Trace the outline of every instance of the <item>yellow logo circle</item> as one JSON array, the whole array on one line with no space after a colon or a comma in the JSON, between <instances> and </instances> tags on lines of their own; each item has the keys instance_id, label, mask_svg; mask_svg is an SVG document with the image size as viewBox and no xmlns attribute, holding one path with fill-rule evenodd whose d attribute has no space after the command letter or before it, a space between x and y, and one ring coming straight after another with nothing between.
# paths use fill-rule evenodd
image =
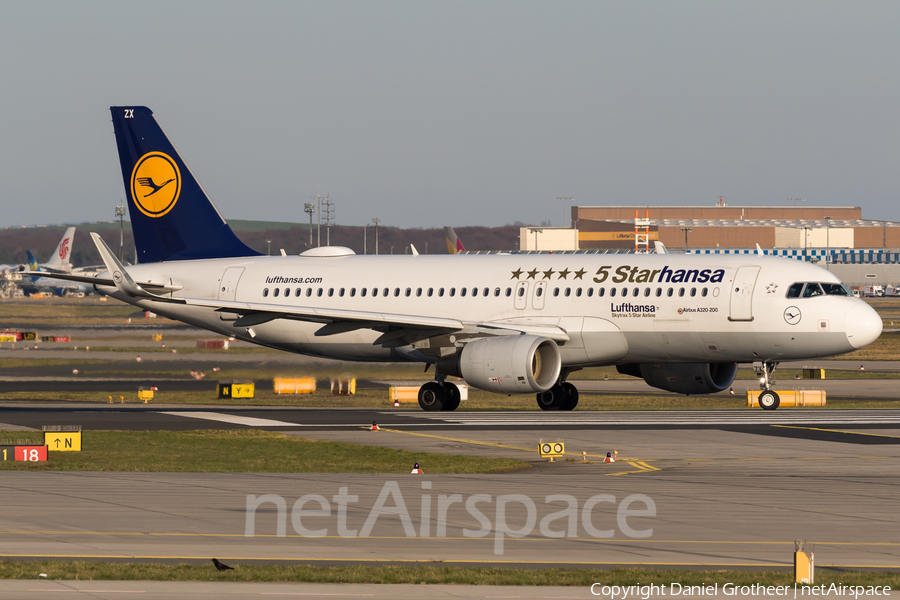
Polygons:
<instances>
[{"instance_id":1,"label":"yellow logo circle","mask_svg":"<svg viewBox=\"0 0 900 600\"><path fill-rule=\"evenodd\" d=\"M179 197L181 182L180 172L176 163L170 156L160 152L150 152L141 157L134 167L131 179L131 193L135 204L142 213L150 217L157 218L163 216L173 208Z\"/></svg>"}]
</instances>

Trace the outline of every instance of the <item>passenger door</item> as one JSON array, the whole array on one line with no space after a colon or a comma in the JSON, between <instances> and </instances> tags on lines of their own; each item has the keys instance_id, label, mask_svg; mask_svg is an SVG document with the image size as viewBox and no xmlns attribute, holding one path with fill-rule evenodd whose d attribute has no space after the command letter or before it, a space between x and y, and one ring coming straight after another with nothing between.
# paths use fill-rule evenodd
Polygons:
<instances>
[{"instance_id":1,"label":"passenger door","mask_svg":"<svg viewBox=\"0 0 900 600\"><path fill-rule=\"evenodd\" d=\"M729 321L753 321L752 306L752 298L755 284L760 268L759 266L738 267L731 289Z\"/></svg>"},{"instance_id":2,"label":"passenger door","mask_svg":"<svg viewBox=\"0 0 900 600\"><path fill-rule=\"evenodd\" d=\"M218 300L234 301L236 296L236 292L239 280L244 270L242 267L228 267L221 278L218 294Z\"/></svg>"}]
</instances>

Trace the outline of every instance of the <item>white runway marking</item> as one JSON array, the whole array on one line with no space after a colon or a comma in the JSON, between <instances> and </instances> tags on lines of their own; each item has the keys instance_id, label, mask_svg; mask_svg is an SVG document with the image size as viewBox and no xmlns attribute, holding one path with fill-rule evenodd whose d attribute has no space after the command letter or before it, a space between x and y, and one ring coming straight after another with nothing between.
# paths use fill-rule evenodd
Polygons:
<instances>
[{"instance_id":1,"label":"white runway marking","mask_svg":"<svg viewBox=\"0 0 900 600\"><path fill-rule=\"evenodd\" d=\"M232 424L243 425L253 427L294 427L299 426L299 424L267 419L232 415L220 413L198 411L194 412L188 411L160 411L160 414L216 421Z\"/></svg>"},{"instance_id":2,"label":"white runway marking","mask_svg":"<svg viewBox=\"0 0 900 600\"><path fill-rule=\"evenodd\" d=\"M407 413L403 416L426 420L465 425L520 425L531 426L576 425L684 425L704 426L715 425L776 425L799 424L803 425L826 424L900 424L900 411L804 410L788 410L772 412L765 412L761 410L733 411L620 411L571 413L559 412L524 413L520 412L468 412L449 414Z\"/></svg>"}]
</instances>

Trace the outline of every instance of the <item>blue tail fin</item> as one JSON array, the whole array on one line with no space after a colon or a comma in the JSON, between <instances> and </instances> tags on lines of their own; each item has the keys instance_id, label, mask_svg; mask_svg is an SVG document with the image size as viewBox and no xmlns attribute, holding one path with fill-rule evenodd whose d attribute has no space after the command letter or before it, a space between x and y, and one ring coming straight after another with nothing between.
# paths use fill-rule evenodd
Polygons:
<instances>
[{"instance_id":1,"label":"blue tail fin","mask_svg":"<svg viewBox=\"0 0 900 600\"><path fill-rule=\"evenodd\" d=\"M37 260L33 254L31 250L26 250L27 256L27 266L30 271L39 271L41 270Z\"/></svg>"},{"instance_id":2,"label":"blue tail fin","mask_svg":"<svg viewBox=\"0 0 900 600\"><path fill-rule=\"evenodd\" d=\"M249 248L238 239L217 210L157 121L149 108L136 106L110 107L139 263L194 259L255 256L260 254Z\"/></svg>"}]
</instances>

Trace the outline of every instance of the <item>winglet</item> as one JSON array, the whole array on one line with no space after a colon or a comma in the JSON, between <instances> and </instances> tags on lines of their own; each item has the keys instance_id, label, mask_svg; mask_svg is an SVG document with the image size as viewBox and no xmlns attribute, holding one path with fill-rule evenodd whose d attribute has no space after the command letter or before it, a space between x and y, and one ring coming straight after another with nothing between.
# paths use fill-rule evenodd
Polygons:
<instances>
[{"instance_id":1,"label":"winglet","mask_svg":"<svg viewBox=\"0 0 900 600\"><path fill-rule=\"evenodd\" d=\"M662 242L658 241L654 241L655 250L656 254L668 254L668 252L665 246Z\"/></svg>"},{"instance_id":2,"label":"winglet","mask_svg":"<svg viewBox=\"0 0 900 600\"><path fill-rule=\"evenodd\" d=\"M419 256L419 253L413 244L410 244L411 251L413 256Z\"/></svg>"},{"instance_id":3,"label":"winglet","mask_svg":"<svg viewBox=\"0 0 900 600\"><path fill-rule=\"evenodd\" d=\"M136 297L161 298L160 297L145 291L131 277L103 240L99 234L92 232L91 236L104 263L107 269L110 273L113 281L119 291L129 296Z\"/></svg>"},{"instance_id":4,"label":"winglet","mask_svg":"<svg viewBox=\"0 0 900 600\"><path fill-rule=\"evenodd\" d=\"M756 243L756 246L757 252L759 255L763 255L764 253L762 249L759 244L760 243Z\"/></svg>"}]
</instances>

